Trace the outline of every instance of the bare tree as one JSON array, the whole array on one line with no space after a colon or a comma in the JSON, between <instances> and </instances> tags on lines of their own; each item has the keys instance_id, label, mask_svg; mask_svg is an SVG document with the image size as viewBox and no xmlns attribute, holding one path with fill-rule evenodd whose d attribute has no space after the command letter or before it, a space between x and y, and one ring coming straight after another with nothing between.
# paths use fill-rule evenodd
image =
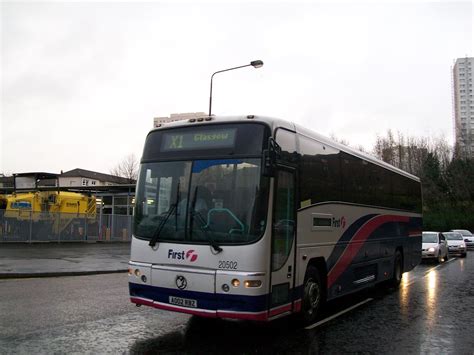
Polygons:
<instances>
[{"instance_id":1,"label":"bare tree","mask_svg":"<svg viewBox=\"0 0 474 355\"><path fill-rule=\"evenodd\" d=\"M347 146L365 153L367 153L366 149L362 145L352 146L349 142L349 141L343 138L339 138L333 133L330 134L330 139L340 144Z\"/></svg>"},{"instance_id":2,"label":"bare tree","mask_svg":"<svg viewBox=\"0 0 474 355\"><path fill-rule=\"evenodd\" d=\"M349 146L349 142L346 140L342 138L339 138L333 133L330 134L330 139L340 144L347 146Z\"/></svg>"},{"instance_id":3,"label":"bare tree","mask_svg":"<svg viewBox=\"0 0 474 355\"><path fill-rule=\"evenodd\" d=\"M110 174L117 176L123 177L129 180L130 183L134 183L137 179L138 175L139 162L137 158L134 154L131 154L126 157L119 163L115 167L110 170Z\"/></svg>"}]
</instances>

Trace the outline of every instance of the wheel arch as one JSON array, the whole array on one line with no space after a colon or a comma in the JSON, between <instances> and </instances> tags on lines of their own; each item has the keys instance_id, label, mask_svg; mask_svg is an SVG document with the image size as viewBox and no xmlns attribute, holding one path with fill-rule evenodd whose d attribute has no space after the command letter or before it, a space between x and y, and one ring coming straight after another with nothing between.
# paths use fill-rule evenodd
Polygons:
<instances>
[{"instance_id":1,"label":"wheel arch","mask_svg":"<svg viewBox=\"0 0 474 355\"><path fill-rule=\"evenodd\" d=\"M393 257L394 263L395 261L395 256L397 252L397 251L401 254L402 262L402 273L404 273L406 269L407 269L405 265L406 259L404 255L404 251L403 246L400 245L395 248L395 252Z\"/></svg>"},{"instance_id":2,"label":"wheel arch","mask_svg":"<svg viewBox=\"0 0 474 355\"><path fill-rule=\"evenodd\" d=\"M310 259L306 266L305 275L306 276L307 271L310 266L315 267L317 270L319 274L321 283L322 283L324 293L324 297L326 300L327 296L327 275L328 273L326 260L322 257L317 257Z\"/></svg>"}]
</instances>

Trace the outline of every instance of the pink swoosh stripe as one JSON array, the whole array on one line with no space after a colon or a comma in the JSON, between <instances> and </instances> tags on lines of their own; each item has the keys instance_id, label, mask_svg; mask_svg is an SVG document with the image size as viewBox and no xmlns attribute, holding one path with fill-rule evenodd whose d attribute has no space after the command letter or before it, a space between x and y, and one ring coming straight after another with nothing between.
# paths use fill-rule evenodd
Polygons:
<instances>
[{"instance_id":1,"label":"pink swoosh stripe","mask_svg":"<svg viewBox=\"0 0 474 355\"><path fill-rule=\"evenodd\" d=\"M381 215L373 217L362 226L359 229L355 234L339 259L335 265L328 274L328 287L331 287L339 277L347 268L355 257L367 239L373 231L383 224L390 222L409 222L409 217L393 215Z\"/></svg>"}]
</instances>

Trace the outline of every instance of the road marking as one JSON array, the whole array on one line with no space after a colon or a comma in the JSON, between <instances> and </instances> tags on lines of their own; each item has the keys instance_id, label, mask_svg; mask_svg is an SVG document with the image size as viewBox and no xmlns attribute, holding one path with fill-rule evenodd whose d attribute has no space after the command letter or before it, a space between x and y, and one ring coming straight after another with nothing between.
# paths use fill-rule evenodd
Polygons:
<instances>
[{"instance_id":1,"label":"road marking","mask_svg":"<svg viewBox=\"0 0 474 355\"><path fill-rule=\"evenodd\" d=\"M352 306L329 317L322 320L309 326L305 327L306 330L312 329L325 323L329 321L358 307L364 304L373 300L373 298L369 298Z\"/></svg>"},{"instance_id":2,"label":"road marking","mask_svg":"<svg viewBox=\"0 0 474 355\"><path fill-rule=\"evenodd\" d=\"M442 263L441 263L425 272L425 275L438 268L444 265L445 264L446 264L457 259L458 258L454 257L450 259L449 260Z\"/></svg>"},{"instance_id":3,"label":"road marking","mask_svg":"<svg viewBox=\"0 0 474 355\"><path fill-rule=\"evenodd\" d=\"M427 276L431 271L433 271L438 268L445 264L453 261L457 259L457 257L452 257L447 261L442 264L438 264L437 266L431 268L424 272L424 275L420 277L418 276L411 278L409 282L408 283L404 285L406 287L411 285L421 278L423 278Z\"/></svg>"}]
</instances>

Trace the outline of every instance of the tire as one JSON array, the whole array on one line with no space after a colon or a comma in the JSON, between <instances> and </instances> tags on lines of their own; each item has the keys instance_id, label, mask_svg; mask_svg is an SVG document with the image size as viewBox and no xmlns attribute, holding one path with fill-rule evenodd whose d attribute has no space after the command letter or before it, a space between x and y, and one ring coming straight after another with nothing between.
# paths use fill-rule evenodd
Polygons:
<instances>
[{"instance_id":1,"label":"tire","mask_svg":"<svg viewBox=\"0 0 474 355\"><path fill-rule=\"evenodd\" d=\"M392 278L388 283L389 287L395 288L395 289L399 288L401 282L403 271L403 259L401 253L397 250L395 254L394 262L394 266Z\"/></svg>"},{"instance_id":2,"label":"tire","mask_svg":"<svg viewBox=\"0 0 474 355\"><path fill-rule=\"evenodd\" d=\"M444 260L445 262L449 260L449 252L447 252L445 257Z\"/></svg>"},{"instance_id":3,"label":"tire","mask_svg":"<svg viewBox=\"0 0 474 355\"><path fill-rule=\"evenodd\" d=\"M462 256L460 257L464 258L468 255L465 253L464 253L460 255Z\"/></svg>"},{"instance_id":4,"label":"tire","mask_svg":"<svg viewBox=\"0 0 474 355\"><path fill-rule=\"evenodd\" d=\"M313 323L316 319L318 315L320 309L325 300L324 290L319 273L316 267L312 266L309 266L306 271L304 284L302 306L301 315L301 319L304 324L309 324Z\"/></svg>"}]
</instances>

